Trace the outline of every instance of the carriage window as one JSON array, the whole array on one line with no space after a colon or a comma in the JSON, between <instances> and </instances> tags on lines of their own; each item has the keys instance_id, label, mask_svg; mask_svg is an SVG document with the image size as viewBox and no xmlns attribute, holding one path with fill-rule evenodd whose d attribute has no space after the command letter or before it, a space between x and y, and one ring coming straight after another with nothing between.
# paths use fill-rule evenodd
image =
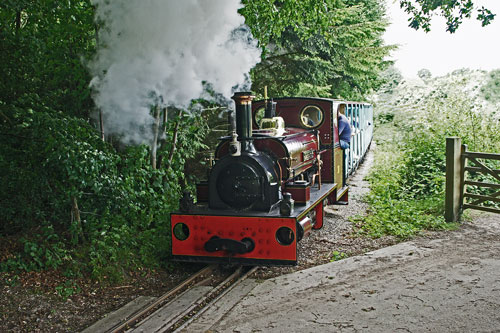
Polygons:
<instances>
[{"instance_id":1,"label":"carriage window","mask_svg":"<svg viewBox=\"0 0 500 333\"><path fill-rule=\"evenodd\" d=\"M301 112L300 117L302 125L308 128L314 128L319 126L323 121L324 116L323 114L323 110L317 106L313 105L309 105L305 107L304 107L302 111Z\"/></svg>"},{"instance_id":2,"label":"carriage window","mask_svg":"<svg viewBox=\"0 0 500 333\"><path fill-rule=\"evenodd\" d=\"M259 128L261 120L265 117L265 107L263 106L261 107L260 107L256 110L254 115L255 119L255 125L256 123Z\"/></svg>"}]
</instances>

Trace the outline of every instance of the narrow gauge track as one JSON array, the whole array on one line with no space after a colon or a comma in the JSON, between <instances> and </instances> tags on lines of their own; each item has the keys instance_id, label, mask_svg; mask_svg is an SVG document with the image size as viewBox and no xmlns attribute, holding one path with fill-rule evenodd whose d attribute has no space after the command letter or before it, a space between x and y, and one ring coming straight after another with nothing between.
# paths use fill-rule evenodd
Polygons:
<instances>
[{"instance_id":1,"label":"narrow gauge track","mask_svg":"<svg viewBox=\"0 0 500 333\"><path fill-rule=\"evenodd\" d=\"M238 266L225 273L223 277L216 279L217 282L211 283L211 276L213 273L221 270L219 265L209 265L194 274L166 293L137 311L126 319L120 318L120 322L116 323L110 327L106 328L98 326L99 322L86 329L84 332L96 330L115 333L130 332L169 332L180 331L188 326L195 319L206 311L215 302L220 299L235 287L245 280L259 268Z\"/></svg>"}]
</instances>

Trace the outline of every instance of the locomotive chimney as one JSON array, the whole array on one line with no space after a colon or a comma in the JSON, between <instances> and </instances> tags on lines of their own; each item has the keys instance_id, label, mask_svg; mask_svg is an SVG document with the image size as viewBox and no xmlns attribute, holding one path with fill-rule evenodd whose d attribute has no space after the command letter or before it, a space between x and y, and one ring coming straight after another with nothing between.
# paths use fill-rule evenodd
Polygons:
<instances>
[{"instance_id":1,"label":"locomotive chimney","mask_svg":"<svg viewBox=\"0 0 500 333\"><path fill-rule=\"evenodd\" d=\"M232 99L235 101L236 119L236 132L238 136L238 140L242 143L242 151L255 152L255 148L253 144L252 137L252 106L251 104L254 97L250 92L238 92L233 95Z\"/></svg>"}]
</instances>

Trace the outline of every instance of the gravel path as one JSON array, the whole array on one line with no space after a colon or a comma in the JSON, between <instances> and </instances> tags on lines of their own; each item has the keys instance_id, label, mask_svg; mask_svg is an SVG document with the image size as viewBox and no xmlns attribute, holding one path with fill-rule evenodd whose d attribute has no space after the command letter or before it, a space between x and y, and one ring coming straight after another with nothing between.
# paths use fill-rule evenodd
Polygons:
<instances>
[{"instance_id":1,"label":"gravel path","mask_svg":"<svg viewBox=\"0 0 500 333\"><path fill-rule=\"evenodd\" d=\"M372 252L268 280L260 284L211 330L215 332L321 332L325 331L338 332L500 332L500 215L483 215L475 218L473 223L466 223L458 230L441 234L438 238L420 238Z\"/></svg>"},{"instance_id":2,"label":"gravel path","mask_svg":"<svg viewBox=\"0 0 500 333\"><path fill-rule=\"evenodd\" d=\"M369 184L365 179L373 165L374 153L377 145L373 142L371 148L368 152L363 162L358 169L355 174L348 179L349 189L349 204L345 206L335 206L331 205L325 208L325 222L323 228L319 230L314 230L304 239L298 243L298 262L297 266L289 267L268 267L261 269L257 275L260 279L265 279L306 269L312 267L330 262L334 256L334 252L343 257L361 254L379 248L392 245L396 243L396 238L387 236L376 239L354 237L352 233L352 224L349 219L354 216L359 215L364 215L368 206L363 201L363 196L369 192Z\"/></svg>"}]
</instances>

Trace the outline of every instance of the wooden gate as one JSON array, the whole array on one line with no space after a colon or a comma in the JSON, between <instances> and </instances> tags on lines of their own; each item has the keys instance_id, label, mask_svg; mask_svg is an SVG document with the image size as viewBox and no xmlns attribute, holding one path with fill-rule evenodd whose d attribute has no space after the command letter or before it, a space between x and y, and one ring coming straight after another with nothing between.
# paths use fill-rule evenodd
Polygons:
<instances>
[{"instance_id":1,"label":"wooden gate","mask_svg":"<svg viewBox=\"0 0 500 333\"><path fill-rule=\"evenodd\" d=\"M461 139L456 137L451 137L446 139L446 187L445 210L445 218L447 222L457 222L463 209L472 209L496 213L500 213L500 209L492 206L485 206L486 202L500 203L500 170L486 166L486 160L495 160L500 161L500 154L472 152L467 150L467 146L461 144ZM470 180L466 178L466 172L484 175L490 175L495 183ZM466 191L473 188L480 189L490 189L489 194L476 194Z\"/></svg>"}]
</instances>

